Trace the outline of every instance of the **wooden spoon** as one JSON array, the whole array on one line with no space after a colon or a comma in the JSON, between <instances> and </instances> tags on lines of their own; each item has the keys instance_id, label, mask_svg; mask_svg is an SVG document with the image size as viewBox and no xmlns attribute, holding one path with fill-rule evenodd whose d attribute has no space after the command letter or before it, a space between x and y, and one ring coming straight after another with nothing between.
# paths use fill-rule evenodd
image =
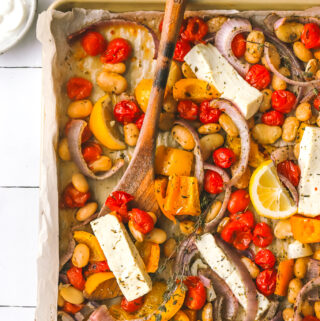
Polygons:
<instances>
[{"instance_id":1,"label":"wooden spoon","mask_svg":"<svg viewBox=\"0 0 320 321\"><path fill-rule=\"evenodd\" d=\"M124 191L134 196L134 205L146 211L158 212L159 208L155 197L154 184L154 157L160 112L162 107L167 80L178 35L184 14L186 4L186 0L167 0L166 5L162 32L161 36L154 80L147 110L137 144L131 161L122 178L114 190ZM98 216L102 216L110 211L104 204Z\"/></svg>"}]
</instances>

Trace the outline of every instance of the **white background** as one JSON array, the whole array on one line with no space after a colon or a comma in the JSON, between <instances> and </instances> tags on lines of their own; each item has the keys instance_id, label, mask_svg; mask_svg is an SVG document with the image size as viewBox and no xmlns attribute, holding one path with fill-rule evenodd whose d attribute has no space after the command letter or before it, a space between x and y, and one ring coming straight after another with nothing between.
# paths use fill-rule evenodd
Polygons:
<instances>
[{"instance_id":1,"label":"white background","mask_svg":"<svg viewBox=\"0 0 320 321\"><path fill-rule=\"evenodd\" d=\"M1 286L0 297L0 321L33 321L36 302L36 264L38 221L39 165L40 150L41 76L41 47L35 36L36 18L31 29L22 41L8 52L0 56L0 193L0 282ZM42 12L51 4L52 0L38 0L38 13Z\"/></svg>"}]
</instances>

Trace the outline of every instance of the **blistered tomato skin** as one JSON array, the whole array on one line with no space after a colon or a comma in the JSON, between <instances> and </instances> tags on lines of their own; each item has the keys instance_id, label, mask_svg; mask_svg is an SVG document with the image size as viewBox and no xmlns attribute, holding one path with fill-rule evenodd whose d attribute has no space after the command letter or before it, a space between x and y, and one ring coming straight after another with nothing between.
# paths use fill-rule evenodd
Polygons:
<instances>
[{"instance_id":1,"label":"blistered tomato skin","mask_svg":"<svg viewBox=\"0 0 320 321\"><path fill-rule=\"evenodd\" d=\"M74 314L80 311L83 307L83 305L82 304L78 305L69 303L70 302L65 301L63 308L63 312L64 310L65 312L70 314Z\"/></svg>"},{"instance_id":2,"label":"blistered tomato skin","mask_svg":"<svg viewBox=\"0 0 320 321\"><path fill-rule=\"evenodd\" d=\"M100 54L106 49L107 43L105 38L98 32L93 31L89 31L82 37L81 44L86 53L91 56L96 56Z\"/></svg>"},{"instance_id":3,"label":"blistered tomato skin","mask_svg":"<svg viewBox=\"0 0 320 321\"><path fill-rule=\"evenodd\" d=\"M202 282L201 282L199 277L195 276L188 276L184 282L188 289L185 300L184 304L190 309L193 310L200 310L204 305L206 301L206 291Z\"/></svg>"},{"instance_id":4,"label":"blistered tomato skin","mask_svg":"<svg viewBox=\"0 0 320 321\"><path fill-rule=\"evenodd\" d=\"M198 117L198 113L199 109L198 105L193 102L190 100L181 100L183 101L179 101L177 108L178 112L180 117L187 120L196 120Z\"/></svg>"},{"instance_id":5,"label":"blistered tomato skin","mask_svg":"<svg viewBox=\"0 0 320 321\"><path fill-rule=\"evenodd\" d=\"M228 203L228 211L232 214L240 212L242 212L249 206L250 202L250 198L249 194L246 190L240 189L235 191L231 194L230 199Z\"/></svg>"},{"instance_id":6,"label":"blistered tomato skin","mask_svg":"<svg viewBox=\"0 0 320 321\"><path fill-rule=\"evenodd\" d=\"M253 232L253 242L256 246L261 247L266 247L272 243L273 237L272 231L269 225L263 222L257 224L256 225Z\"/></svg>"},{"instance_id":7,"label":"blistered tomato skin","mask_svg":"<svg viewBox=\"0 0 320 321\"><path fill-rule=\"evenodd\" d=\"M147 234L153 230L154 226L154 222L152 218L148 213L137 208L133 208L131 212L129 214L130 219L132 222L135 229L139 231L143 234Z\"/></svg>"},{"instance_id":8,"label":"blistered tomato skin","mask_svg":"<svg viewBox=\"0 0 320 321\"><path fill-rule=\"evenodd\" d=\"M235 154L232 150L228 148L222 147L223 148L216 149L213 153L213 160L216 165L222 168L229 168L233 165L236 160L236 158Z\"/></svg>"},{"instance_id":9,"label":"blistered tomato skin","mask_svg":"<svg viewBox=\"0 0 320 321\"><path fill-rule=\"evenodd\" d=\"M235 36L232 41L231 46L233 54L238 58L240 58L245 54L246 48L246 43L245 38L243 34L239 34Z\"/></svg>"},{"instance_id":10,"label":"blistered tomato skin","mask_svg":"<svg viewBox=\"0 0 320 321\"><path fill-rule=\"evenodd\" d=\"M205 172L204 183L204 187L205 191L211 194L218 194L222 192L223 190L223 180L220 174L214 171L208 170Z\"/></svg>"},{"instance_id":11,"label":"blistered tomato skin","mask_svg":"<svg viewBox=\"0 0 320 321\"><path fill-rule=\"evenodd\" d=\"M102 54L100 58L103 63L111 63L113 64L122 62L128 59L130 56L132 52L132 48L130 43L125 39L121 38L116 38L111 41L107 46L107 47L106 51Z\"/></svg>"},{"instance_id":12,"label":"blistered tomato skin","mask_svg":"<svg viewBox=\"0 0 320 321\"><path fill-rule=\"evenodd\" d=\"M67 277L71 285L75 287L77 289L81 291L84 290L85 284L85 280L82 273L82 268L80 268L73 266L67 272Z\"/></svg>"},{"instance_id":13,"label":"blistered tomato skin","mask_svg":"<svg viewBox=\"0 0 320 321\"><path fill-rule=\"evenodd\" d=\"M80 77L74 77L70 78L67 84L67 91L68 97L72 100L79 100L87 98L91 95L91 92L93 87L92 83L88 80Z\"/></svg>"},{"instance_id":14,"label":"blistered tomato skin","mask_svg":"<svg viewBox=\"0 0 320 321\"><path fill-rule=\"evenodd\" d=\"M184 60L185 55L191 50L191 46L190 42L182 39L179 39L176 44L173 59L177 61L183 62Z\"/></svg>"},{"instance_id":15,"label":"blistered tomato skin","mask_svg":"<svg viewBox=\"0 0 320 321\"><path fill-rule=\"evenodd\" d=\"M234 247L240 251L244 251L244 250L248 249L249 246L252 240L252 235L250 231L244 231L236 234L236 236L232 243Z\"/></svg>"},{"instance_id":16,"label":"blistered tomato skin","mask_svg":"<svg viewBox=\"0 0 320 321\"><path fill-rule=\"evenodd\" d=\"M89 264L87 268L86 267L85 276L87 277L92 274L94 273L105 272L110 272L110 269L108 264L107 261L96 261L98 262L93 262Z\"/></svg>"},{"instance_id":17,"label":"blistered tomato skin","mask_svg":"<svg viewBox=\"0 0 320 321\"><path fill-rule=\"evenodd\" d=\"M313 102L313 106L318 110L320 110L320 94L318 94L316 98L315 98Z\"/></svg>"},{"instance_id":18,"label":"blistered tomato skin","mask_svg":"<svg viewBox=\"0 0 320 321\"><path fill-rule=\"evenodd\" d=\"M271 78L270 73L266 67L262 65L258 64L256 64L251 66L247 74L246 75L245 80L252 86L259 90L262 90L268 87L271 81Z\"/></svg>"},{"instance_id":19,"label":"blistered tomato skin","mask_svg":"<svg viewBox=\"0 0 320 321\"><path fill-rule=\"evenodd\" d=\"M102 153L102 149L100 145L94 142L86 142L82 147L82 154L86 162L89 163L93 162L100 158L100 157Z\"/></svg>"},{"instance_id":20,"label":"blistered tomato skin","mask_svg":"<svg viewBox=\"0 0 320 321\"><path fill-rule=\"evenodd\" d=\"M320 321L319 319L311 315L307 316L305 316L302 321Z\"/></svg>"},{"instance_id":21,"label":"blistered tomato skin","mask_svg":"<svg viewBox=\"0 0 320 321\"><path fill-rule=\"evenodd\" d=\"M220 115L221 115L222 111L219 110L221 109L211 107L210 105L210 101L202 101L200 105L199 119L203 124L214 123L218 123Z\"/></svg>"},{"instance_id":22,"label":"blistered tomato skin","mask_svg":"<svg viewBox=\"0 0 320 321\"><path fill-rule=\"evenodd\" d=\"M135 123L139 130L141 130L145 116L144 112L142 115L141 113L141 115Z\"/></svg>"},{"instance_id":23,"label":"blistered tomato skin","mask_svg":"<svg viewBox=\"0 0 320 321\"><path fill-rule=\"evenodd\" d=\"M143 297L138 298L132 301L127 301L127 300L124 296L121 301L121 308L124 310L129 313L133 313L139 310L142 306L144 301Z\"/></svg>"},{"instance_id":24,"label":"blistered tomato skin","mask_svg":"<svg viewBox=\"0 0 320 321\"><path fill-rule=\"evenodd\" d=\"M304 25L304 27L303 31L301 35L301 40L307 49L311 49L316 48L320 46L320 28L317 24L313 23L308 23Z\"/></svg>"},{"instance_id":25,"label":"blistered tomato skin","mask_svg":"<svg viewBox=\"0 0 320 321\"><path fill-rule=\"evenodd\" d=\"M296 100L296 96L291 92L286 90L277 90L272 93L271 100L272 107L277 111L285 114L290 112L295 104Z\"/></svg>"},{"instance_id":26,"label":"blistered tomato skin","mask_svg":"<svg viewBox=\"0 0 320 321\"><path fill-rule=\"evenodd\" d=\"M269 269L273 268L276 262L276 259L274 255L270 250L266 249L263 249L259 250L255 257L255 263L263 269Z\"/></svg>"},{"instance_id":27,"label":"blistered tomato skin","mask_svg":"<svg viewBox=\"0 0 320 321\"><path fill-rule=\"evenodd\" d=\"M263 295L268 296L269 296L274 293L276 285L276 278L277 272L273 269L268 269L259 273L259 274L256 279L256 284L257 288Z\"/></svg>"},{"instance_id":28,"label":"blistered tomato skin","mask_svg":"<svg viewBox=\"0 0 320 321\"><path fill-rule=\"evenodd\" d=\"M105 204L111 211L115 211L121 216L123 223L127 223L129 219L128 212L128 203L134 199L135 198L131 195L123 191L115 191L108 197L105 203Z\"/></svg>"},{"instance_id":29,"label":"blistered tomato skin","mask_svg":"<svg viewBox=\"0 0 320 321\"><path fill-rule=\"evenodd\" d=\"M141 114L141 112L138 106L134 101L128 100L124 100L119 102L115 105L113 112L114 114L114 118L119 122L123 124L129 123L137 121Z\"/></svg>"},{"instance_id":30,"label":"blistered tomato skin","mask_svg":"<svg viewBox=\"0 0 320 321\"><path fill-rule=\"evenodd\" d=\"M261 119L262 123L263 123L270 126L282 126L284 122L284 114L278 111L274 110L268 112L266 112L262 115Z\"/></svg>"},{"instance_id":31,"label":"blistered tomato skin","mask_svg":"<svg viewBox=\"0 0 320 321\"><path fill-rule=\"evenodd\" d=\"M236 221L241 224L241 227L243 231L250 230L254 228L255 222L254 214L250 211L246 211L243 213L238 213L230 214L230 218L232 221Z\"/></svg>"},{"instance_id":32,"label":"blistered tomato skin","mask_svg":"<svg viewBox=\"0 0 320 321\"><path fill-rule=\"evenodd\" d=\"M208 30L208 26L204 20L199 17L192 17L187 20L187 24L185 29L181 34L181 38L188 41L193 42L198 41L202 41L203 37L207 34Z\"/></svg>"},{"instance_id":33,"label":"blistered tomato skin","mask_svg":"<svg viewBox=\"0 0 320 321\"><path fill-rule=\"evenodd\" d=\"M300 174L301 174L299 166L294 163L293 161L287 160L282 162L277 165L277 171L284 176L296 187L298 186L300 179Z\"/></svg>"},{"instance_id":34,"label":"blistered tomato skin","mask_svg":"<svg viewBox=\"0 0 320 321\"><path fill-rule=\"evenodd\" d=\"M89 192L83 193L74 188L74 187L71 182L70 184L68 184L64 191L63 190L60 206L62 208L76 208L83 207L90 198L91 197L91 193Z\"/></svg>"}]
</instances>

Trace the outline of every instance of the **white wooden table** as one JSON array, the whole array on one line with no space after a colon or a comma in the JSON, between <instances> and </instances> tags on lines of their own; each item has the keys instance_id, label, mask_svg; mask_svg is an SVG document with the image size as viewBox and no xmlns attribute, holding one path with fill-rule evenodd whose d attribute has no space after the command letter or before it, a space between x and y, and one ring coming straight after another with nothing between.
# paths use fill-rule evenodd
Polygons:
<instances>
[{"instance_id":1,"label":"white wooden table","mask_svg":"<svg viewBox=\"0 0 320 321\"><path fill-rule=\"evenodd\" d=\"M40 148L41 74L41 49L40 44L36 39L35 33L36 19L31 29L19 44L8 52L0 56L0 91L1 95L0 112L0 214L1 221L0 234L0 282L1 286L0 297L0 320L7 321L33 321L36 302L36 265L38 222L39 165ZM48 7L52 0L38 0L38 9L39 13Z\"/></svg>"}]
</instances>

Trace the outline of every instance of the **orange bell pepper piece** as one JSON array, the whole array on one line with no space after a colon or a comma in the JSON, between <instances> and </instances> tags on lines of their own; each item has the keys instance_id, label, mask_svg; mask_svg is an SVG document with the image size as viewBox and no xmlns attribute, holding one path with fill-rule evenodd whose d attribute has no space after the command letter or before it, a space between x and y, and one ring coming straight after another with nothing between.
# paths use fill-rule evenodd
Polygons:
<instances>
[{"instance_id":1,"label":"orange bell pepper piece","mask_svg":"<svg viewBox=\"0 0 320 321\"><path fill-rule=\"evenodd\" d=\"M281 296L286 296L287 294L288 287L289 283L293 277L294 267L294 260L292 259L287 259L289 260L284 260L280 262L278 269L277 276L275 294Z\"/></svg>"},{"instance_id":2,"label":"orange bell pepper piece","mask_svg":"<svg viewBox=\"0 0 320 321\"><path fill-rule=\"evenodd\" d=\"M294 238L302 243L315 243L320 242L320 220L314 218L304 217L299 215L295 215L290 218L290 219L293 235Z\"/></svg>"},{"instance_id":3,"label":"orange bell pepper piece","mask_svg":"<svg viewBox=\"0 0 320 321\"><path fill-rule=\"evenodd\" d=\"M141 243L138 242L135 244L145 264L146 270L149 273L154 273L157 271L159 263L160 255L160 248L159 244L158 244L151 242L146 241Z\"/></svg>"}]
</instances>

